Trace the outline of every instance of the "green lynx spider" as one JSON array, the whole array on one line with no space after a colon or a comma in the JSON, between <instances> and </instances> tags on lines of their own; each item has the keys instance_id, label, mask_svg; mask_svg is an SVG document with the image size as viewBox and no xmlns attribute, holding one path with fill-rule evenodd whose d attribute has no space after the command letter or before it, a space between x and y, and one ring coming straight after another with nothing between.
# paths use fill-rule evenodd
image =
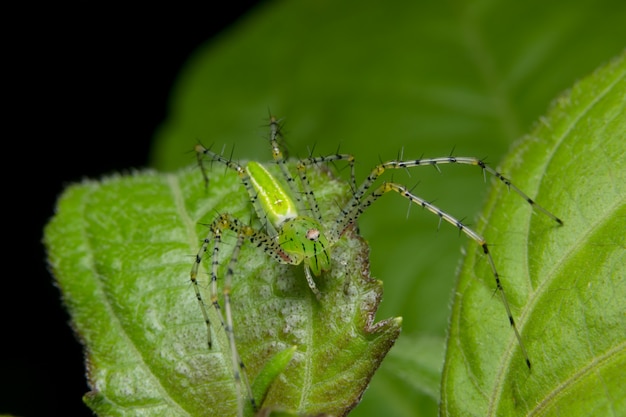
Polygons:
<instances>
[{"instance_id":1,"label":"green lynx spider","mask_svg":"<svg viewBox=\"0 0 626 417\"><path fill-rule=\"evenodd\" d=\"M501 174L477 158L452 156L411 160L393 160L378 164L357 188L355 181L354 158L349 154L336 154L327 156L311 157L298 161L297 171L302 189L298 189L295 179L288 170L279 141L281 137L279 120L271 116L269 140L274 161L281 169L287 188L260 163L252 162L241 165L199 144L194 148L206 185L208 180L204 164L205 160L216 161L235 171L246 189L257 216L267 230L257 230L226 213L218 215L212 223L194 262L191 272L191 279L207 328L209 349L212 345L211 326L207 309L202 298L197 279L199 265L213 240L210 280L210 298L229 340L234 377L239 395L238 415L243 416L242 385L253 409L257 409L243 363L237 351L230 302L231 282L241 246L248 241L279 263L296 265L303 264L306 279L311 290L319 299L320 295L313 278L330 269L331 249L348 227L356 222L363 212L377 199L388 192L393 191L434 214L458 229L479 245L486 256L496 283L496 288L504 305L509 321L529 369L532 365L516 325L497 270L485 239L456 218L416 195L403 185L385 181L374 190L370 191L374 183L386 170L407 168L448 164L473 165L494 176L520 196L536 210L546 215L560 225L564 223L560 219L539 205ZM307 167L335 161L345 161L350 166L353 195L340 211L340 215L331 223L329 228L325 228L313 191L307 178ZM217 258L223 234L227 229L238 236L228 266L222 290L224 301L225 321L218 300L218 262Z\"/></svg>"}]
</instances>

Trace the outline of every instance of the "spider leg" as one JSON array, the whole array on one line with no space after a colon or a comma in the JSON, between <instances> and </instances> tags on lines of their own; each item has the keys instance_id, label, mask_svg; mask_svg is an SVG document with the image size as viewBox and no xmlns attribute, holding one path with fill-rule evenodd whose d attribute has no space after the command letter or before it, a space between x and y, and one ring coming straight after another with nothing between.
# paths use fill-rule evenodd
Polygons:
<instances>
[{"instance_id":1,"label":"spider leg","mask_svg":"<svg viewBox=\"0 0 626 417\"><path fill-rule=\"evenodd\" d=\"M381 163L374 168L342 209L340 214L329 234L329 239L338 239L348 226L355 223L364 211L377 199L388 192L393 191L434 214L444 221L456 227L479 245L487 258L496 283L496 287L505 307L508 318L529 369L532 365L514 319L494 261L489 251L487 243L483 237L463 224L460 220L448 214L431 203L415 195L407 187L391 182L385 182L375 190L368 194L376 179L388 169L406 169L421 166L433 166L438 169L439 165L448 164L460 164L480 167L483 173L489 173L515 192L536 210L550 218L561 226L564 222L559 218L538 204L499 172L485 164L482 159L471 157L449 157L425 158L411 160L394 160Z\"/></svg>"},{"instance_id":2,"label":"spider leg","mask_svg":"<svg viewBox=\"0 0 626 417\"><path fill-rule=\"evenodd\" d=\"M452 225L462 232L479 245L487 258L495 281L497 290L505 307L508 318L525 360L527 367L531 369L531 363L512 313L501 282L499 273L489 250L486 240L480 235L470 228L463 224L460 220L445 212L433 204L411 193L409 189L402 185L390 182L385 182L375 190L360 201L351 211L349 215L353 222L357 220L367 207L383 195L392 191L399 194L413 203L425 209L434 214L440 219Z\"/></svg>"},{"instance_id":3,"label":"spider leg","mask_svg":"<svg viewBox=\"0 0 626 417\"><path fill-rule=\"evenodd\" d=\"M256 231L249 226L228 214L221 214L211 223L209 231L195 259L190 275L198 303L202 312L207 329L208 347L212 349L211 323L207 309L200 291L197 279L200 265L212 241L210 284L210 301L215 310L221 325L226 332L230 347L233 372L238 392L238 399L242 398L242 385L246 397L255 411L257 410L257 405L253 396L245 366L237 350L231 306L230 294L232 286L232 279L242 245L247 240L255 246L260 248L279 263L293 263L293 259L282 251L276 241L263 232ZM218 280L218 270L220 262L219 254L222 246L222 235L228 230L237 235L237 240L228 264L222 292L224 299L225 320L219 301ZM238 404L239 416L243 416L243 403Z\"/></svg>"}]
</instances>

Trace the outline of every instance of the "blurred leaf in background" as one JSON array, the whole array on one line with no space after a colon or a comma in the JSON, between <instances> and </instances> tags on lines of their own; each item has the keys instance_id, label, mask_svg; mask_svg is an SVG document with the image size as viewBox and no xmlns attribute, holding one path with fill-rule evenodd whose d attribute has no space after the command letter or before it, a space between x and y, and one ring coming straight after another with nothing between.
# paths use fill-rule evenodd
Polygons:
<instances>
[{"instance_id":1,"label":"blurred leaf in background","mask_svg":"<svg viewBox=\"0 0 626 417\"><path fill-rule=\"evenodd\" d=\"M188 151L198 141L224 147L238 159L271 160L266 142L262 140L268 112L284 117L286 140L292 156L307 156L314 146L316 155L341 151L353 153L358 161L357 178L361 180L376 163L403 154L405 158L454 154L483 157L496 166L513 141L526 134L562 91L623 51L626 34L626 3L619 1L534 2L467 1L366 3L349 1L337 2L266 2L214 42L201 47L184 68L172 95L170 116L156 134L152 157L154 167L167 171L190 163ZM389 195L370 209L359 222L360 230L371 246L372 275L384 281L385 294L378 317L404 316L403 335L374 379L361 404L352 415L416 416L436 414L439 384L436 377L442 365L445 334L454 279L462 246L473 256L478 249L445 225L437 232L437 218L414 209L407 214L406 201ZM394 173L394 180L416 186L414 192L456 216L473 222L487 190L481 172L467 167L443 167L442 173L426 168ZM406 364L413 346L421 379L404 378L393 364ZM493 251L496 262L507 261L506 251L498 253L500 242L497 237ZM522 202L511 201L523 211L530 211ZM484 233L489 242L492 238L488 224ZM542 193L548 207L552 199ZM493 296L493 305L502 308ZM553 176L569 175L557 171Z\"/></svg>"}]
</instances>

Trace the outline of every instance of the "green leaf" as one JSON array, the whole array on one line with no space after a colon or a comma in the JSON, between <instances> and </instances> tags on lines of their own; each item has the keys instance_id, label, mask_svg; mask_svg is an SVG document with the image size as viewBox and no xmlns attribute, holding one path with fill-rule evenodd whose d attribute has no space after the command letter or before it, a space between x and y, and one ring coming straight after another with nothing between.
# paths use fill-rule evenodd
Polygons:
<instances>
[{"instance_id":1,"label":"green leaf","mask_svg":"<svg viewBox=\"0 0 626 417\"><path fill-rule=\"evenodd\" d=\"M237 402L229 345L213 308L209 309L215 339L213 350L207 347L206 328L188 277L196 255L215 213L228 212L248 222L252 210L244 188L235 172L217 166L210 174L211 183L207 193L198 169L186 169L168 174L141 172L73 185L60 198L55 216L45 229L45 242L52 269L72 317L72 325L85 346L91 392L86 395L85 402L100 416L227 416L236 414ZM238 348L252 381L260 375L253 385L263 398L261 414L285 412L300 415L329 414L343 416L357 403L377 367L399 334L400 319L372 322L381 294L381 284L368 276L367 245L350 230L333 248L332 269L317 280L323 298L318 301L307 286L302 267L280 265L257 249L245 244L238 259L231 298ZM347 184L333 180L326 172L310 171L310 178L324 214L330 219L337 215L337 203L350 196ZM220 252L221 278L235 239L227 232ZM210 300L206 272L200 275L205 302Z\"/></svg>"},{"instance_id":2,"label":"green leaf","mask_svg":"<svg viewBox=\"0 0 626 417\"><path fill-rule=\"evenodd\" d=\"M510 416L517 415L618 415L626 411L626 316L624 312L626 283L626 53L574 86L572 90L558 99L554 107L528 137L518 143L503 164L503 171L520 180L517 184L564 220L564 226L556 227L545 215L533 214L514 197L496 190L490 194L478 228L493 245L493 253L503 274L503 285L533 365L531 373L525 367L524 360L498 297L493 297L495 285L486 261L475 251L470 251L463 266L456 293L442 386L442 415Z\"/></svg>"}]
</instances>

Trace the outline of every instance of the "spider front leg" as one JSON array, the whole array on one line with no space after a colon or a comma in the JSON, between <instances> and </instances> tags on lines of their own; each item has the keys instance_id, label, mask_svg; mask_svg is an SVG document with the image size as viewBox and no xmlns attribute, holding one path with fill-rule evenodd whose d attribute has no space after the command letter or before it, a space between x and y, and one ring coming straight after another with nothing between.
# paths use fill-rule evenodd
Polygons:
<instances>
[{"instance_id":1,"label":"spider front leg","mask_svg":"<svg viewBox=\"0 0 626 417\"><path fill-rule=\"evenodd\" d=\"M222 327L226 333L230 347L233 373L237 390L238 406L238 416L243 417L242 390L242 384L253 410L257 411L257 407L247 375L245 366L239 355L236 345L230 299L230 295L234 270L238 261L238 256L245 239L255 233L252 229L227 214L222 214L210 226L209 232L205 238L196 258L190 274L191 279L205 322L207 328L208 348L212 348L211 322L197 282L198 269L212 239L213 242L211 269L210 299ZM222 234L229 229L237 235L237 240L229 261L222 291L224 299L224 307L226 315L225 321L219 304L217 283L218 279L219 253L222 242Z\"/></svg>"},{"instance_id":2,"label":"spider front leg","mask_svg":"<svg viewBox=\"0 0 626 417\"><path fill-rule=\"evenodd\" d=\"M237 264L239 254L245 238L245 234L237 233L237 240L229 261L222 291L224 302L224 307L226 318L226 324L224 327L229 343L231 350L231 357L234 376L236 383L238 398L241 398L241 384L246 391L246 396L249 400L253 410L257 412L257 406L247 374L246 367L239 354L236 346L234 328L230 298L234 269ZM221 233L216 233L214 245L212 266L211 271L211 300L221 320L223 320L220 313L219 306L217 283L217 278L218 262L216 261L221 241ZM238 408L239 414L243 415L243 406L239 403Z\"/></svg>"},{"instance_id":3,"label":"spider front leg","mask_svg":"<svg viewBox=\"0 0 626 417\"><path fill-rule=\"evenodd\" d=\"M302 261L286 253L274 238L261 231L257 231L246 224L228 214L221 214L211 223L209 232L205 238L193 265L190 276L207 327L208 347L212 348L211 322L197 282L199 266L212 241L210 299L222 326L226 333L231 352L231 359L238 397L238 416L243 416L242 391L242 386L254 412L258 408L251 389L245 366L239 355L237 348L231 308L230 295L233 275L236 268L241 247L247 241L254 247L261 249L266 255L283 264L296 264ZM219 302L218 280L219 258L219 253L222 246L222 236L226 231L230 231L238 237L229 261L222 290L226 320L224 320Z\"/></svg>"},{"instance_id":4,"label":"spider front leg","mask_svg":"<svg viewBox=\"0 0 626 417\"><path fill-rule=\"evenodd\" d=\"M380 197L390 191L394 191L414 203L436 215L442 220L456 227L479 245L487 258L496 283L496 288L504 305L509 321L524 357L527 367L531 369L531 363L526 349L514 319L494 261L489 251L487 242L482 236L466 226L458 219L452 216L425 200L413 194L404 186L390 182L385 182L374 191L367 194L377 178L388 169L404 169L414 167L431 165L438 169L438 165L455 163L480 167L483 172L487 172L497 178L509 188L513 190L535 209L555 221L559 225L563 225L563 221L538 204L499 172L488 166L481 159L470 157L450 157L420 159L405 161L388 161L375 167L342 210L331 233L331 238L337 239L349 225L355 223L364 211L368 207Z\"/></svg>"},{"instance_id":5,"label":"spider front leg","mask_svg":"<svg viewBox=\"0 0 626 417\"><path fill-rule=\"evenodd\" d=\"M456 164L476 166L482 170L483 175L487 172L499 180L511 190L511 189L526 201L533 209L538 211L547 216L560 225L563 224L562 220L538 204L508 179L499 172L489 166L481 159L473 157L460 157L448 156L450 157L428 158L404 161L390 161L380 165L383 171L386 169L402 169L429 165L439 169L438 166L444 164Z\"/></svg>"},{"instance_id":6,"label":"spider front leg","mask_svg":"<svg viewBox=\"0 0 626 417\"><path fill-rule=\"evenodd\" d=\"M398 184L389 182L385 182L362 201L357 207L355 211L352 215L356 220L363 212L368 207L376 200L387 192L392 191L397 193L439 217L440 221L443 220L457 228L480 246L483 252L486 256L496 283L496 288L505 307L509 322L513 330L525 360L527 367L531 369L531 363L526 349L514 319L500 279L500 276L490 252L486 240L480 235L470 228L466 226L458 219L441 210L436 206L421 198L411 193L405 186Z\"/></svg>"}]
</instances>

